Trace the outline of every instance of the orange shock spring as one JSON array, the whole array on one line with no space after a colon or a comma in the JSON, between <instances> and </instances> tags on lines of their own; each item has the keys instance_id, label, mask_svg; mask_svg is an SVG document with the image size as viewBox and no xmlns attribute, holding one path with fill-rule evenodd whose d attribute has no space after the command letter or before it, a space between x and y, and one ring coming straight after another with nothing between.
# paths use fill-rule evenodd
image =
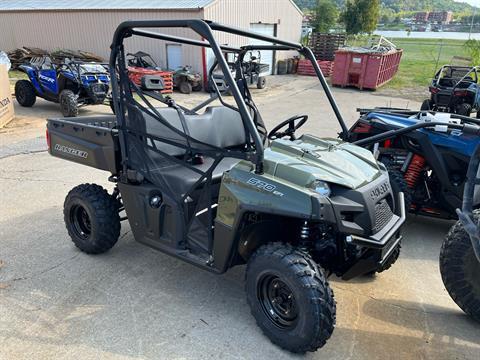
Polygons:
<instances>
[{"instance_id":1,"label":"orange shock spring","mask_svg":"<svg viewBox=\"0 0 480 360\"><path fill-rule=\"evenodd\" d=\"M404 177L407 184L410 188L414 188L416 184L421 173L424 169L426 161L425 160L422 156L415 154L414 154L406 172L405 173Z\"/></svg>"}]
</instances>

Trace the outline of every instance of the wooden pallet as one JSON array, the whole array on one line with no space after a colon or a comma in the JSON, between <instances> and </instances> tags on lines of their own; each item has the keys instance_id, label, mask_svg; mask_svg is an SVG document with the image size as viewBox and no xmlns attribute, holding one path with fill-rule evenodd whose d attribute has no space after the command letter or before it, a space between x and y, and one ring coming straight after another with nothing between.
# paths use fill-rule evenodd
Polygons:
<instances>
[{"instance_id":1,"label":"wooden pallet","mask_svg":"<svg viewBox=\"0 0 480 360\"><path fill-rule=\"evenodd\" d=\"M315 71L310 60L300 60L298 64L297 74L301 75L310 76L316 76L316 75ZM330 77L333 71L334 62L332 61L324 61L318 60L317 62L319 65L322 72L325 77Z\"/></svg>"},{"instance_id":2,"label":"wooden pallet","mask_svg":"<svg viewBox=\"0 0 480 360\"><path fill-rule=\"evenodd\" d=\"M341 47L345 46L346 40L346 34L340 34L318 33L312 33L309 40L309 46L318 60L329 61L333 61L335 56L335 51Z\"/></svg>"}]
</instances>

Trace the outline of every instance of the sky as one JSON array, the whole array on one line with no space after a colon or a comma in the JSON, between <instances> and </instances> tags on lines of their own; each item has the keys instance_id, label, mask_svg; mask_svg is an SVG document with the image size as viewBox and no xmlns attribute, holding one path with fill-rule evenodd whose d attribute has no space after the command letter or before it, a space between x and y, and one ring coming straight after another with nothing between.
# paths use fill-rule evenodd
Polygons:
<instances>
[{"instance_id":1,"label":"sky","mask_svg":"<svg viewBox=\"0 0 480 360\"><path fill-rule=\"evenodd\" d=\"M453 0L457 2L462 2L469 3L471 5L478 7L480 7L480 0Z\"/></svg>"}]
</instances>

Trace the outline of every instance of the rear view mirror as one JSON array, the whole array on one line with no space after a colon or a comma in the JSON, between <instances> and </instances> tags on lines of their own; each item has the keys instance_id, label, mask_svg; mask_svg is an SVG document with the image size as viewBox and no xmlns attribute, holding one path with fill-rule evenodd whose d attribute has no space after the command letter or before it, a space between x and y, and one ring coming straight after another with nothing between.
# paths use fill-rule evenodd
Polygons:
<instances>
[{"instance_id":1,"label":"rear view mirror","mask_svg":"<svg viewBox=\"0 0 480 360\"><path fill-rule=\"evenodd\" d=\"M144 90L156 91L160 91L164 89L164 82L162 77L158 75L146 75L142 77L141 82L141 88Z\"/></svg>"}]
</instances>

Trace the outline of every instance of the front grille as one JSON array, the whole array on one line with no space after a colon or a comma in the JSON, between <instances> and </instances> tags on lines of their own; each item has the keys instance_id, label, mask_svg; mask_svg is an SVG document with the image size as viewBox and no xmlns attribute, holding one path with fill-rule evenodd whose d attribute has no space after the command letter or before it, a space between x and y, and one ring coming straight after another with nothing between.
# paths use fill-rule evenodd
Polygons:
<instances>
[{"instance_id":1,"label":"front grille","mask_svg":"<svg viewBox=\"0 0 480 360\"><path fill-rule=\"evenodd\" d=\"M373 228L373 233L377 233L379 231L392 219L393 215L393 213L389 205L385 199L384 199L380 201L375 205L375 224Z\"/></svg>"}]
</instances>

